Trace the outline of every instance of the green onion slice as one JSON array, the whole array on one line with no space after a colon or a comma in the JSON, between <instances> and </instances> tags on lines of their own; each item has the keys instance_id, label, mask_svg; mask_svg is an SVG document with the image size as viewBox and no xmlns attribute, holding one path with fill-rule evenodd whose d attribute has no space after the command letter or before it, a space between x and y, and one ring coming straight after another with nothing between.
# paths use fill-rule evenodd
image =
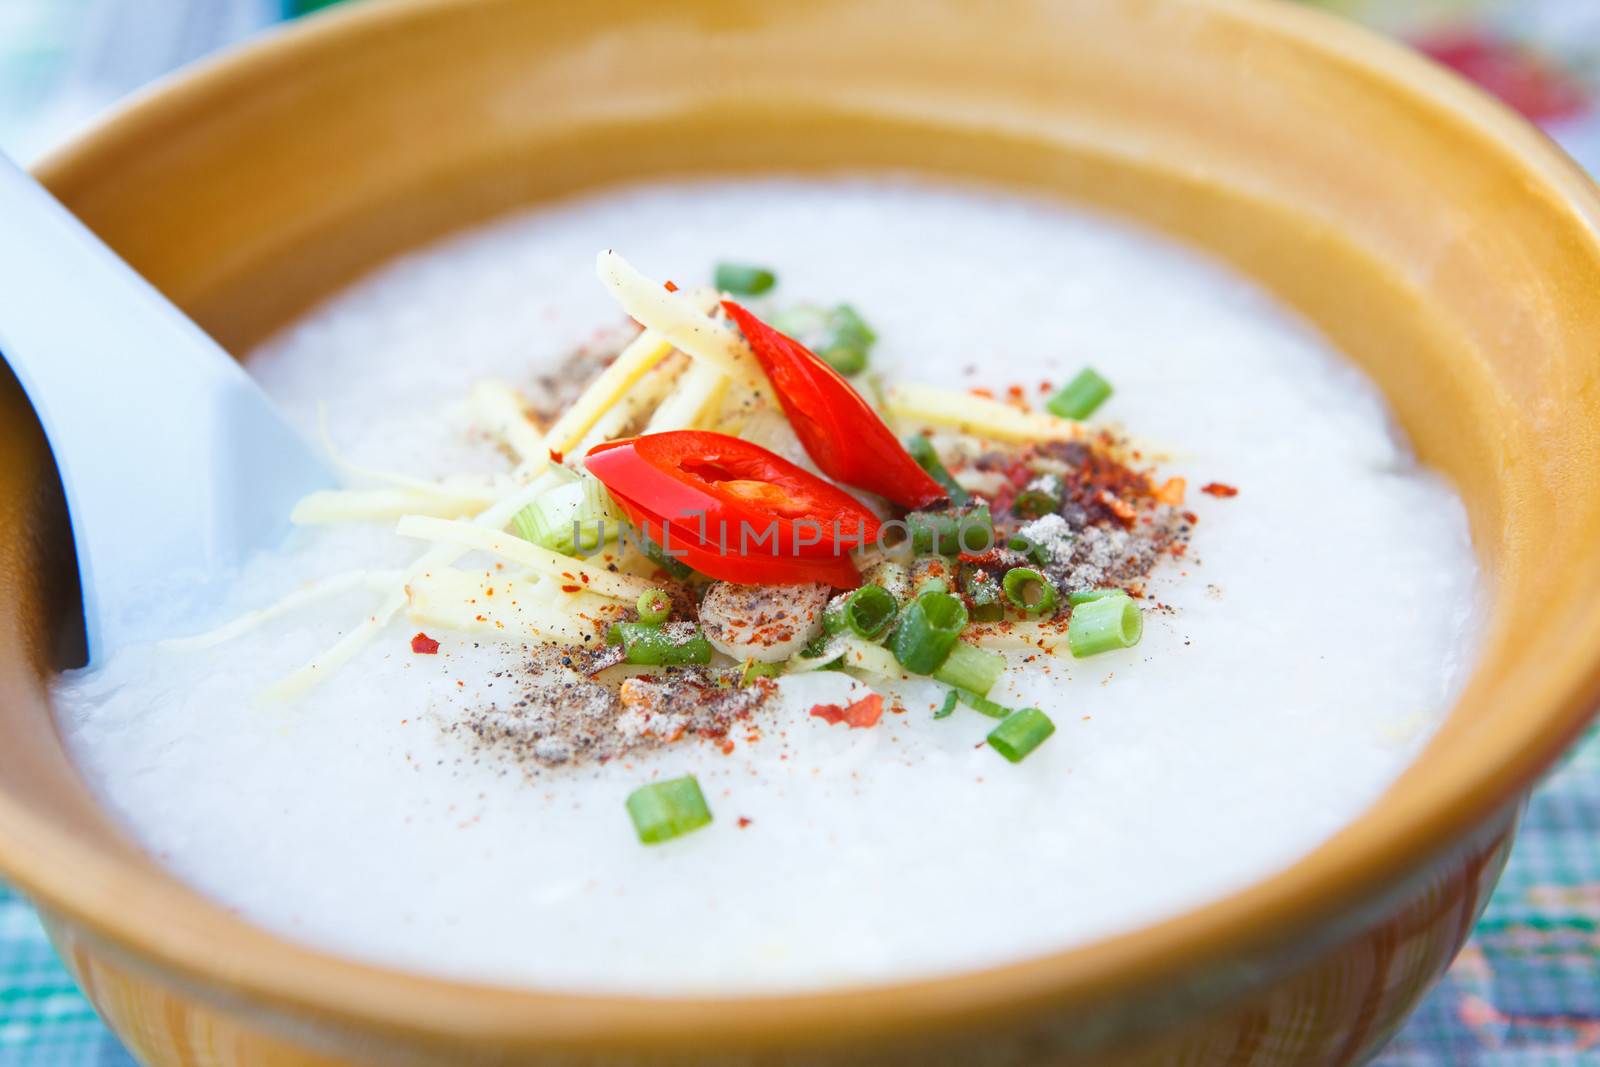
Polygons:
<instances>
[{"instance_id":1,"label":"green onion slice","mask_svg":"<svg viewBox=\"0 0 1600 1067\"><path fill-rule=\"evenodd\" d=\"M825 349L818 354L826 363L841 375L850 376L858 374L867 367L867 357L865 352L860 349L842 346L834 346Z\"/></svg>"},{"instance_id":2,"label":"green onion slice","mask_svg":"<svg viewBox=\"0 0 1600 1067\"><path fill-rule=\"evenodd\" d=\"M520 537L547 549L564 554L591 553L599 549L601 544L617 535L624 517L599 479L586 475L545 492L514 517L513 524Z\"/></svg>"},{"instance_id":3,"label":"green onion slice","mask_svg":"<svg viewBox=\"0 0 1600 1067\"><path fill-rule=\"evenodd\" d=\"M914 595L909 569L903 564L891 561L882 561L867 567L862 572L863 583L879 585L892 595L898 603L903 603L911 599Z\"/></svg>"},{"instance_id":4,"label":"green onion slice","mask_svg":"<svg viewBox=\"0 0 1600 1067\"><path fill-rule=\"evenodd\" d=\"M1039 570L1018 567L1010 569L1004 577L1002 586L1005 597L1015 608L1030 616L1040 616L1054 611L1057 603L1057 594L1053 585Z\"/></svg>"},{"instance_id":5,"label":"green onion slice","mask_svg":"<svg viewBox=\"0 0 1600 1067\"><path fill-rule=\"evenodd\" d=\"M1135 646L1142 636L1142 613L1132 598L1124 595L1103 597L1081 603L1072 609L1068 629L1068 644L1073 656L1082 657Z\"/></svg>"},{"instance_id":6,"label":"green onion slice","mask_svg":"<svg viewBox=\"0 0 1600 1067\"><path fill-rule=\"evenodd\" d=\"M920 595L906 608L893 638L893 651L900 664L912 673L929 675L944 662L968 621L968 614L964 604L957 598L947 593L930 591Z\"/></svg>"},{"instance_id":7,"label":"green onion slice","mask_svg":"<svg viewBox=\"0 0 1600 1067\"><path fill-rule=\"evenodd\" d=\"M953 713L958 701L958 695L956 690L952 689L947 692L941 705L933 714L933 719L941 719L949 717Z\"/></svg>"},{"instance_id":8,"label":"green onion slice","mask_svg":"<svg viewBox=\"0 0 1600 1067\"><path fill-rule=\"evenodd\" d=\"M640 841L646 844L657 844L676 838L708 825L713 819L696 779L692 775L652 783L633 791L626 799L626 807Z\"/></svg>"},{"instance_id":9,"label":"green onion slice","mask_svg":"<svg viewBox=\"0 0 1600 1067\"><path fill-rule=\"evenodd\" d=\"M1015 514L1028 519L1036 519L1059 511L1063 501L1064 487L1059 477L1052 474L1046 474L1034 479L1015 496L1010 508Z\"/></svg>"},{"instance_id":10,"label":"green onion slice","mask_svg":"<svg viewBox=\"0 0 1600 1067\"><path fill-rule=\"evenodd\" d=\"M634 527L634 540L641 548L645 556L665 570L669 576L679 581L683 581L692 575L692 569L675 556L671 555L660 545L645 536L643 532Z\"/></svg>"},{"instance_id":11,"label":"green onion slice","mask_svg":"<svg viewBox=\"0 0 1600 1067\"><path fill-rule=\"evenodd\" d=\"M1031 562L1038 566L1045 566L1052 562L1048 548L1044 545L1033 540L1019 533L1011 536L1007 542L1007 548L1023 555Z\"/></svg>"},{"instance_id":12,"label":"green onion slice","mask_svg":"<svg viewBox=\"0 0 1600 1067\"><path fill-rule=\"evenodd\" d=\"M1058 417L1075 420L1087 419L1113 392L1111 385L1093 369L1086 367L1071 381L1047 401L1046 408Z\"/></svg>"},{"instance_id":13,"label":"green onion slice","mask_svg":"<svg viewBox=\"0 0 1600 1067\"><path fill-rule=\"evenodd\" d=\"M845 606L850 594L844 593L839 593L830 598L824 609L823 622L824 635L829 637L842 633L849 628L845 614Z\"/></svg>"},{"instance_id":14,"label":"green onion slice","mask_svg":"<svg viewBox=\"0 0 1600 1067\"><path fill-rule=\"evenodd\" d=\"M1127 592L1120 588L1099 588L1076 591L1068 595L1068 604L1075 607L1087 602L1114 596L1128 596Z\"/></svg>"},{"instance_id":15,"label":"green onion slice","mask_svg":"<svg viewBox=\"0 0 1600 1067\"><path fill-rule=\"evenodd\" d=\"M1004 719L1012 714L1012 709L988 699L984 696L964 690L960 690L957 695L959 700L974 710L988 717L998 719Z\"/></svg>"},{"instance_id":16,"label":"green onion slice","mask_svg":"<svg viewBox=\"0 0 1600 1067\"><path fill-rule=\"evenodd\" d=\"M844 620L849 630L857 636L869 640L876 640L886 634L898 611L898 603L888 591L877 585L868 584L860 587L848 595L843 607Z\"/></svg>"},{"instance_id":17,"label":"green onion slice","mask_svg":"<svg viewBox=\"0 0 1600 1067\"><path fill-rule=\"evenodd\" d=\"M1006 659L996 652L985 651L967 643L958 641L951 649L945 660L931 675L934 679L943 683L980 696L987 695L1006 668Z\"/></svg>"},{"instance_id":18,"label":"green onion slice","mask_svg":"<svg viewBox=\"0 0 1600 1067\"><path fill-rule=\"evenodd\" d=\"M841 304L834 307L828 314L828 326L832 331L834 345L853 347L868 352L878 339L876 334L860 315L854 307L848 304Z\"/></svg>"},{"instance_id":19,"label":"green onion slice","mask_svg":"<svg viewBox=\"0 0 1600 1067\"><path fill-rule=\"evenodd\" d=\"M986 503L962 511L952 510L910 512L905 519L914 553L921 555L936 554L951 556L965 552L982 553L993 547L995 540L992 514Z\"/></svg>"},{"instance_id":20,"label":"green onion slice","mask_svg":"<svg viewBox=\"0 0 1600 1067\"><path fill-rule=\"evenodd\" d=\"M662 589L651 589L641 594L637 602L637 609L640 623L647 625L659 625L666 622L670 616L672 607L672 600Z\"/></svg>"},{"instance_id":21,"label":"green onion slice","mask_svg":"<svg viewBox=\"0 0 1600 1067\"><path fill-rule=\"evenodd\" d=\"M951 504L958 507L963 507L970 503L971 495L958 484L940 460L929 439L925 435L917 434L907 440L907 450L914 460L947 492Z\"/></svg>"},{"instance_id":22,"label":"green onion slice","mask_svg":"<svg viewBox=\"0 0 1600 1067\"><path fill-rule=\"evenodd\" d=\"M712 647L698 628L688 624L671 627L641 623L614 623L607 633L607 644L621 644L625 651L625 663L654 666L673 666L710 663Z\"/></svg>"},{"instance_id":23,"label":"green onion slice","mask_svg":"<svg viewBox=\"0 0 1600 1067\"><path fill-rule=\"evenodd\" d=\"M962 593L969 603L969 611L974 622L986 622L1001 621L1004 611L1001 583L996 577L984 569L963 563L960 573L959 584Z\"/></svg>"},{"instance_id":24,"label":"green onion slice","mask_svg":"<svg viewBox=\"0 0 1600 1067\"><path fill-rule=\"evenodd\" d=\"M741 671L739 683L741 687L749 685L758 678L772 678L781 676L784 672L784 666L780 663L771 663L752 659L744 661Z\"/></svg>"},{"instance_id":25,"label":"green onion slice","mask_svg":"<svg viewBox=\"0 0 1600 1067\"><path fill-rule=\"evenodd\" d=\"M987 743L1011 763L1020 762L1055 732L1055 724L1042 710L1030 707L1017 710L1008 716L987 735Z\"/></svg>"},{"instance_id":26,"label":"green onion slice","mask_svg":"<svg viewBox=\"0 0 1600 1067\"><path fill-rule=\"evenodd\" d=\"M777 279L775 273L768 268L746 264L723 262L716 265L714 271L714 284L717 289L737 295L754 296L766 293L776 285Z\"/></svg>"}]
</instances>

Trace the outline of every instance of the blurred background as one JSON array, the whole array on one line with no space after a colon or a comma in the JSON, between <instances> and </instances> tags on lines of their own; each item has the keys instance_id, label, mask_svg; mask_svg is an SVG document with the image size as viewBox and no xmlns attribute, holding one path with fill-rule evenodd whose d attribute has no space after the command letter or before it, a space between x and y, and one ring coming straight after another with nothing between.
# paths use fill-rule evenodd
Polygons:
<instances>
[{"instance_id":1,"label":"blurred background","mask_svg":"<svg viewBox=\"0 0 1600 1067\"><path fill-rule=\"evenodd\" d=\"M1560 1067L1600 1064L1600 733L1592 729L1582 745L1548 778L1530 803L1508 872L1466 949L1399 1038L1376 1062L1383 1067ZM127 95L192 61L286 20L310 15L337 0L0 0L0 150L24 162L36 159ZM1600 173L1600 0L1301 0L1361 21L1404 41L1487 89L1544 129L1582 164ZM0 884L0 1067L133 1067L134 1063L100 1024L55 957L31 908Z\"/></svg>"}]
</instances>

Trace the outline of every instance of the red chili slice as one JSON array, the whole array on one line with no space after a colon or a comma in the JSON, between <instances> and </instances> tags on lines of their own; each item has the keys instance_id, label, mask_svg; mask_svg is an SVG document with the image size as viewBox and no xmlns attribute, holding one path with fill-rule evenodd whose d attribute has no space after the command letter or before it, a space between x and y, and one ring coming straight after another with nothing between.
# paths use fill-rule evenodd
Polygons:
<instances>
[{"instance_id":1,"label":"red chili slice","mask_svg":"<svg viewBox=\"0 0 1600 1067\"><path fill-rule=\"evenodd\" d=\"M664 543L687 565L710 576L736 582L781 584L818 581L849 588L860 582L848 552L876 539L880 525L875 516L847 493L761 447L728 435L699 431L674 431L601 444L587 454L584 465L603 483L634 524L659 543Z\"/></svg>"},{"instance_id":2,"label":"red chili slice","mask_svg":"<svg viewBox=\"0 0 1600 1067\"><path fill-rule=\"evenodd\" d=\"M770 327L735 302L723 300L722 307L736 321L777 392L780 403L810 457L831 478L881 495L908 509L926 507L947 497L944 489L920 467L876 413L838 372L795 340Z\"/></svg>"}]
</instances>

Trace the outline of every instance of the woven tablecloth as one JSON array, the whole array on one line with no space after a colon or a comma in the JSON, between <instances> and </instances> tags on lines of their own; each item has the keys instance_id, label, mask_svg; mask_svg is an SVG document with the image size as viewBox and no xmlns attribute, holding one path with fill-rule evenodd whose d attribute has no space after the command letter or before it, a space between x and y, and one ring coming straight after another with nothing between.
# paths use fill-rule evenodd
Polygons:
<instances>
[{"instance_id":1,"label":"woven tablecloth","mask_svg":"<svg viewBox=\"0 0 1600 1067\"><path fill-rule=\"evenodd\" d=\"M1376 1062L1384 1067L1555 1067L1600 1063L1600 730L1593 730L1534 793L1505 876L1466 949L1397 1039ZM30 159L117 97L180 64L320 3L316 0L0 0L0 146L17 158ZM1600 0L1323 0L1323 4L1403 38L1483 84L1538 122L1592 170L1600 167ZM103 1026L55 957L29 904L0 885L0 1067L131 1067L134 1062Z\"/></svg>"}]
</instances>

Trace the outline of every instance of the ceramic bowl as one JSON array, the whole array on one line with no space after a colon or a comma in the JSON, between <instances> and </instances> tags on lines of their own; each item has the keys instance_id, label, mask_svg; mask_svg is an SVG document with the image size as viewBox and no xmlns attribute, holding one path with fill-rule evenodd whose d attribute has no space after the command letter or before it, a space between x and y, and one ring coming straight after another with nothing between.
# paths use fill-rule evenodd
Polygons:
<instances>
[{"instance_id":1,"label":"ceramic bowl","mask_svg":"<svg viewBox=\"0 0 1600 1067\"><path fill-rule=\"evenodd\" d=\"M1295 866L1230 898L1126 936L960 976L848 991L729 1000L647 1000L489 987L409 975L337 959L254 928L174 881L115 828L72 769L52 725L46 686L71 649L75 601L67 526L46 448L14 383L0 381L0 868L39 904L61 952L102 1014L143 1061L153 1065L772 1064L1342 1064L1362 1061L1390 1035L1460 947L1503 864L1521 798L1581 728L1600 693L1600 204L1587 178L1538 134L1497 105L1398 47L1310 10L1261 0L932 0L913 6L894 0L612 0L604 4L478 0L405 0L335 9L175 78L132 103L37 169L74 211L235 352L385 257L466 224L596 186L666 175L891 168L1005 185L1127 216L1204 249L1261 282L1317 325L1381 385L1421 455L1460 487L1492 589L1481 661L1448 721L1422 757L1370 811Z\"/></svg>"}]
</instances>

